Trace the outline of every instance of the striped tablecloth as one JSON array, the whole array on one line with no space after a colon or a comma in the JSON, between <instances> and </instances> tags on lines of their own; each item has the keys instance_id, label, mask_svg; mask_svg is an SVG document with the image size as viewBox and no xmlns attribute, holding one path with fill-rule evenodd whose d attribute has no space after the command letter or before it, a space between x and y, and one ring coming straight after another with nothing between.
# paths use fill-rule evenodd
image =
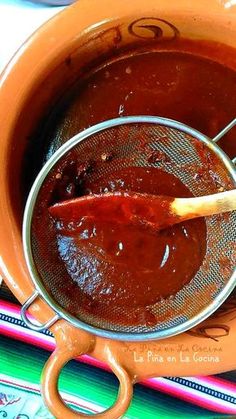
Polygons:
<instances>
[{"instance_id":1,"label":"striped tablecloth","mask_svg":"<svg viewBox=\"0 0 236 419\"><path fill-rule=\"evenodd\" d=\"M0 416L12 419L35 418L48 418L52 417L43 405L42 399L40 395L40 377L42 369L51 352L55 346L54 338L49 331L37 332L30 330L22 321L20 317L20 306L4 286L0 294ZM130 419L163 418L190 418L193 414L199 418L207 418L236 417L236 370L225 374L208 377L171 377L167 378L161 377L147 380L143 383L135 385L134 399L125 417ZM104 369L104 365L88 356L84 356L76 360L72 361L64 368L60 378L60 388L63 398L76 409L85 412L93 413L101 411L111 405L116 396L117 388L117 382L115 377Z\"/></svg>"}]
</instances>

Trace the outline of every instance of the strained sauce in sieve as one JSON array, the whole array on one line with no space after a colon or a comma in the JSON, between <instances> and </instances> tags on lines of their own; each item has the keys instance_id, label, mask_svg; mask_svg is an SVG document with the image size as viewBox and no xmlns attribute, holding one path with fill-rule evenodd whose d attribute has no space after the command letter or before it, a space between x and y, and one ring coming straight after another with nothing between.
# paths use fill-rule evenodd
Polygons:
<instances>
[{"instance_id":1,"label":"strained sauce in sieve","mask_svg":"<svg viewBox=\"0 0 236 419\"><path fill-rule=\"evenodd\" d=\"M53 178L48 180L41 192L37 209L39 215L33 229L36 235L41 234L43 228L51 228L52 233L50 243L41 241L39 250L43 259L51 257L50 268L53 272L58 264L63 265L63 275L57 280L69 300L69 310L77 316L82 306L82 311L88 314L97 315L108 320L131 324L155 324L157 320L147 307L176 293L193 278L202 263L206 249L206 225L204 219L197 219L185 222L159 232L151 231L136 225L123 225L109 220L100 222L99 218L92 219L85 216L76 220L56 220L49 217L48 208L51 203L58 202L58 197L68 193L65 183L65 176L71 189L78 191L78 178L75 182L75 165L71 165L72 171L68 171L69 163L64 176L59 168ZM130 167L119 170L102 177L91 183L84 173L79 187L86 193L97 193L121 191L131 191L160 195L166 194L167 189L170 196L186 197L193 196L179 179L171 174L155 168Z\"/></svg>"},{"instance_id":2,"label":"strained sauce in sieve","mask_svg":"<svg viewBox=\"0 0 236 419\"><path fill-rule=\"evenodd\" d=\"M98 304L132 305L142 307L153 304L161 298L165 298L176 293L194 276L203 260L206 248L206 228L204 219L198 219L186 222L158 232L151 232L144 228L130 224L122 225L114 222L94 220L85 217L69 225L60 222L56 223L58 249L61 259L65 264L68 272L75 283L90 297ZM188 189L174 176L164 171L153 168L131 167L116 172L98 180L96 184L87 185L91 193L101 193L104 189L110 192L119 191L131 191L161 195L167 192L172 196L185 197L192 196Z\"/></svg>"}]
</instances>

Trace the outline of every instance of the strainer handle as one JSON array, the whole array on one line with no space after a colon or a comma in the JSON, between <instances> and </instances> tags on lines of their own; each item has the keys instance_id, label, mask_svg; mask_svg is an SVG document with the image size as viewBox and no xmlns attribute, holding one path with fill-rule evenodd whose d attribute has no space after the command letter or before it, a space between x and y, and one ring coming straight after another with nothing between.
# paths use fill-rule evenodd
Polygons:
<instances>
[{"instance_id":1,"label":"strainer handle","mask_svg":"<svg viewBox=\"0 0 236 419\"><path fill-rule=\"evenodd\" d=\"M212 140L215 142L217 142L219 140L229 131L235 126L236 126L236 118L234 118L230 123L215 136Z\"/></svg>"},{"instance_id":2,"label":"strainer handle","mask_svg":"<svg viewBox=\"0 0 236 419\"><path fill-rule=\"evenodd\" d=\"M120 365L111 352L107 355L107 359L109 359L109 364L112 370L118 379L120 384L118 396L116 402L111 407L104 411L99 413L90 415L77 412L72 409L65 404L60 395L58 389L58 382L60 373L65 364L75 357L87 352L89 348L83 348L84 352L81 350L79 354L77 349L76 354L69 351L69 354L67 348L62 349L59 346L50 357L45 366L42 377L42 392L45 403L51 412L55 415L57 419L75 419L86 418L115 419L122 417L128 408L132 398L133 392L133 383L131 378L125 368ZM84 346L83 340L80 345Z\"/></svg>"},{"instance_id":3,"label":"strainer handle","mask_svg":"<svg viewBox=\"0 0 236 419\"><path fill-rule=\"evenodd\" d=\"M214 142L216 142L222 138L223 136L235 126L236 126L236 118L234 118L227 126L216 135L213 139ZM235 156L232 160L232 161L236 166L236 158Z\"/></svg>"},{"instance_id":4,"label":"strainer handle","mask_svg":"<svg viewBox=\"0 0 236 419\"><path fill-rule=\"evenodd\" d=\"M31 305L39 296L38 292L36 290L32 295L32 296L28 298L26 302L22 305L21 311L21 315L22 319L29 328L38 332L48 328L52 326L59 318L59 317L60 316L56 315L47 322L43 324L34 323L28 316L27 313L27 311Z\"/></svg>"}]
</instances>

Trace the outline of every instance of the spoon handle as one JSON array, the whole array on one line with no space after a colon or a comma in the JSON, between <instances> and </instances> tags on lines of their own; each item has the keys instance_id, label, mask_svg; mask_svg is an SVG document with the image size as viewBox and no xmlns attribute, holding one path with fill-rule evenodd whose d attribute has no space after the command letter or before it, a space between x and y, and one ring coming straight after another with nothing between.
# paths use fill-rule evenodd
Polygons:
<instances>
[{"instance_id":1,"label":"spoon handle","mask_svg":"<svg viewBox=\"0 0 236 419\"><path fill-rule=\"evenodd\" d=\"M219 193L206 196L190 198L177 198L172 202L171 207L172 212L183 219L189 219L202 216L208 216L212 215L226 212L236 210L236 189L228 191Z\"/></svg>"}]
</instances>

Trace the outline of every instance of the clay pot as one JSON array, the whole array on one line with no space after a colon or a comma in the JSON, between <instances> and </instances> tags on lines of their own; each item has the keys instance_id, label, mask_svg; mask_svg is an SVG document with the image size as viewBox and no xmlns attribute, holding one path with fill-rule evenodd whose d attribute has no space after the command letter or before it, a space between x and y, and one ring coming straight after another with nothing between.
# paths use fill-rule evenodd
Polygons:
<instances>
[{"instance_id":1,"label":"clay pot","mask_svg":"<svg viewBox=\"0 0 236 419\"><path fill-rule=\"evenodd\" d=\"M5 70L0 80L0 111L1 133L0 176L0 214L1 220L0 243L0 262L1 272L6 282L20 302L24 303L35 291L27 270L24 259L21 239L22 207L22 169L26 149L32 137L32 133L46 109L57 99L61 92L61 88L66 89L86 67L102 58L110 57L120 49L137 43L158 42L162 45L176 41L179 36L187 38L210 40L236 48L236 8L231 0L201 0L194 2L183 0L174 3L167 0L138 0L134 2L103 0L81 0L60 13L41 28L21 47ZM61 369L67 361L85 352L108 364L120 381L120 391L116 403L104 413L96 416L112 419L120 417L127 409L132 397L132 388L134 383L152 376L173 375L180 376L217 373L236 368L236 360L231 347L236 339L236 317L232 313L232 308L226 303L219 316L211 318L198 328L187 333L157 342L146 342L132 343L113 341L94 336L75 328L64 320L57 321L51 328L57 342L57 348L48 361L43 373L42 390L43 396L48 407L57 418L67 419L85 417L70 410L63 402L58 393L57 381ZM38 297L30 307L31 314L39 321L45 324L56 315L45 302ZM167 354L176 358L177 362L157 362L157 354ZM216 363L207 358L210 345L214 348L221 361ZM181 348L187 348L189 361L181 362ZM236 70L236 51L230 66ZM198 359L205 356L204 365ZM219 61L225 59L218 54Z\"/></svg>"}]
</instances>

